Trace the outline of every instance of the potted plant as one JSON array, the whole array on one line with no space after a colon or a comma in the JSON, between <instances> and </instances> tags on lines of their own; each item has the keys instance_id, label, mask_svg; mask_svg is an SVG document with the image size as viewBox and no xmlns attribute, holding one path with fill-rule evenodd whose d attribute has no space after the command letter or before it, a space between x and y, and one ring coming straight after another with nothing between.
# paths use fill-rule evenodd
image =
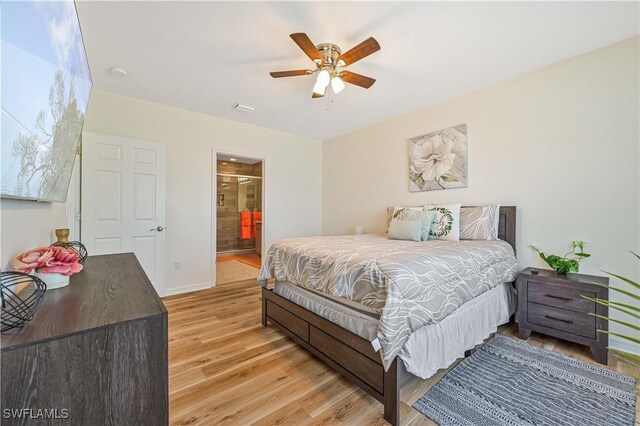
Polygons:
<instances>
[{"instance_id":1,"label":"potted plant","mask_svg":"<svg viewBox=\"0 0 640 426\"><path fill-rule=\"evenodd\" d=\"M583 295L582 297L602 305L607 306L610 310L614 310L619 312L630 318L632 322L599 315L594 313L589 314L618 324L619 324L632 331L632 336L628 335L604 330L598 330L598 332L606 333L623 339L640 346L640 283L620 275L605 271L602 271L625 282L632 287L635 291L628 291L618 287L608 286L608 289L627 296L638 303L636 305L611 301L588 297ZM640 367L640 355L616 349L608 348L613 354L636 366ZM636 258L640 259L640 255L631 252Z\"/></svg>"},{"instance_id":2,"label":"potted plant","mask_svg":"<svg viewBox=\"0 0 640 426\"><path fill-rule=\"evenodd\" d=\"M591 256L590 254L584 252L585 241L576 240L572 242L572 249L562 257L555 255L547 255L534 245L531 246L550 267L559 274L576 273L579 271L579 265L581 260ZM577 253L576 250L580 250ZM571 255L574 258L570 258Z\"/></svg>"},{"instance_id":3,"label":"potted plant","mask_svg":"<svg viewBox=\"0 0 640 426\"><path fill-rule=\"evenodd\" d=\"M73 249L62 247L39 247L32 250L22 253L12 260L11 265L14 270L35 275L47 284L47 289L53 289L63 287L69 284L69 277L74 274L81 271L83 267L79 262L79 253Z\"/></svg>"}]
</instances>

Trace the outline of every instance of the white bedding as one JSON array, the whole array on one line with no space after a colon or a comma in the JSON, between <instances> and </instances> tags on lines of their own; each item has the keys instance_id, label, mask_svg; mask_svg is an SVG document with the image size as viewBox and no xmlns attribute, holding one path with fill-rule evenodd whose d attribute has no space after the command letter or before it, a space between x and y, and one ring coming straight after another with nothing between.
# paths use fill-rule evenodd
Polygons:
<instances>
[{"instance_id":1,"label":"white bedding","mask_svg":"<svg viewBox=\"0 0 640 426\"><path fill-rule=\"evenodd\" d=\"M439 369L448 367L457 359L463 356L465 351L479 344L492 333L496 332L498 326L508 322L516 307L515 291L510 283L503 283L462 305L446 318L435 324L424 326L413 332L398 354L408 372L424 379L432 376ZM274 292L352 332L370 341L376 338L379 319L374 310L356 303L345 304L343 300L337 302L328 297L285 282L276 281Z\"/></svg>"}]
</instances>

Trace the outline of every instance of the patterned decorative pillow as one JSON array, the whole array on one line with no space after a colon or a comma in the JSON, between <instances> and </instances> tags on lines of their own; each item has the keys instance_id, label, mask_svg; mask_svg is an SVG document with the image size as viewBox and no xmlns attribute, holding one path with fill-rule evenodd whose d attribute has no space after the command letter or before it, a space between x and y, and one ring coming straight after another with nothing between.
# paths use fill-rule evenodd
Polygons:
<instances>
[{"instance_id":1,"label":"patterned decorative pillow","mask_svg":"<svg viewBox=\"0 0 640 426\"><path fill-rule=\"evenodd\" d=\"M452 204L448 205L424 205L424 211L431 211L435 212L435 217L430 230L430 238L452 241L459 241L460 229L460 216L461 204Z\"/></svg>"},{"instance_id":2,"label":"patterned decorative pillow","mask_svg":"<svg viewBox=\"0 0 640 426\"><path fill-rule=\"evenodd\" d=\"M428 212L421 210L405 209L401 209L399 213L399 217L397 219L404 221L409 220L414 220L420 221L422 225L422 229L421 240L426 242L429 238L430 230L435 217L435 212L429 211Z\"/></svg>"},{"instance_id":3,"label":"patterned decorative pillow","mask_svg":"<svg viewBox=\"0 0 640 426\"><path fill-rule=\"evenodd\" d=\"M422 231L422 225L421 221L413 220L404 220L392 219L389 226L388 238L391 239L402 240L421 241Z\"/></svg>"},{"instance_id":4,"label":"patterned decorative pillow","mask_svg":"<svg viewBox=\"0 0 640 426\"><path fill-rule=\"evenodd\" d=\"M387 232L390 225L390 223L393 218L398 219L400 218L400 215L403 210L405 210L423 211L423 207L388 207L387 210Z\"/></svg>"},{"instance_id":5,"label":"patterned decorative pillow","mask_svg":"<svg viewBox=\"0 0 640 426\"><path fill-rule=\"evenodd\" d=\"M467 207L462 207L460 213L460 239L465 240L498 240L498 234L499 212L500 205L487 205L489 206Z\"/></svg>"}]
</instances>

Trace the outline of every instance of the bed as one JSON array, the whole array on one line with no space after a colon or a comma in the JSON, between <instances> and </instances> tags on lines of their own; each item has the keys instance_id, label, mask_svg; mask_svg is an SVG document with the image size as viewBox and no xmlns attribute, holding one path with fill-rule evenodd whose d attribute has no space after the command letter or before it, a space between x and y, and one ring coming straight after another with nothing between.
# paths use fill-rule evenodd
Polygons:
<instances>
[{"instance_id":1,"label":"bed","mask_svg":"<svg viewBox=\"0 0 640 426\"><path fill-rule=\"evenodd\" d=\"M284 240L273 245L266 256L259 278L262 289L262 322L265 327L269 322L384 404L384 417L391 424L399 423L399 390L404 370L419 377L428 377L438 369L446 367L493 332L498 325L508 321L514 309L512 283L517 273L515 254L515 207L500 207L499 241L471 241L451 242L438 240L419 243L389 240L383 235L324 237ZM267 288L267 281L276 278L275 288Z\"/></svg>"}]
</instances>

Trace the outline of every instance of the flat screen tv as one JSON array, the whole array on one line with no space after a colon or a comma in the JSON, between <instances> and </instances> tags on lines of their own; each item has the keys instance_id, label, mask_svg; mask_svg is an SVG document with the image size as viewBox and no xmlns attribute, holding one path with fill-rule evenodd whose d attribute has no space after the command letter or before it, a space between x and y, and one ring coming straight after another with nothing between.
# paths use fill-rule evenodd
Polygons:
<instances>
[{"instance_id":1,"label":"flat screen tv","mask_svg":"<svg viewBox=\"0 0 640 426\"><path fill-rule=\"evenodd\" d=\"M76 9L73 1L4 1L1 7L1 55L2 69L0 98L1 118L1 197L54 202L65 202L92 86L91 77Z\"/></svg>"}]
</instances>

